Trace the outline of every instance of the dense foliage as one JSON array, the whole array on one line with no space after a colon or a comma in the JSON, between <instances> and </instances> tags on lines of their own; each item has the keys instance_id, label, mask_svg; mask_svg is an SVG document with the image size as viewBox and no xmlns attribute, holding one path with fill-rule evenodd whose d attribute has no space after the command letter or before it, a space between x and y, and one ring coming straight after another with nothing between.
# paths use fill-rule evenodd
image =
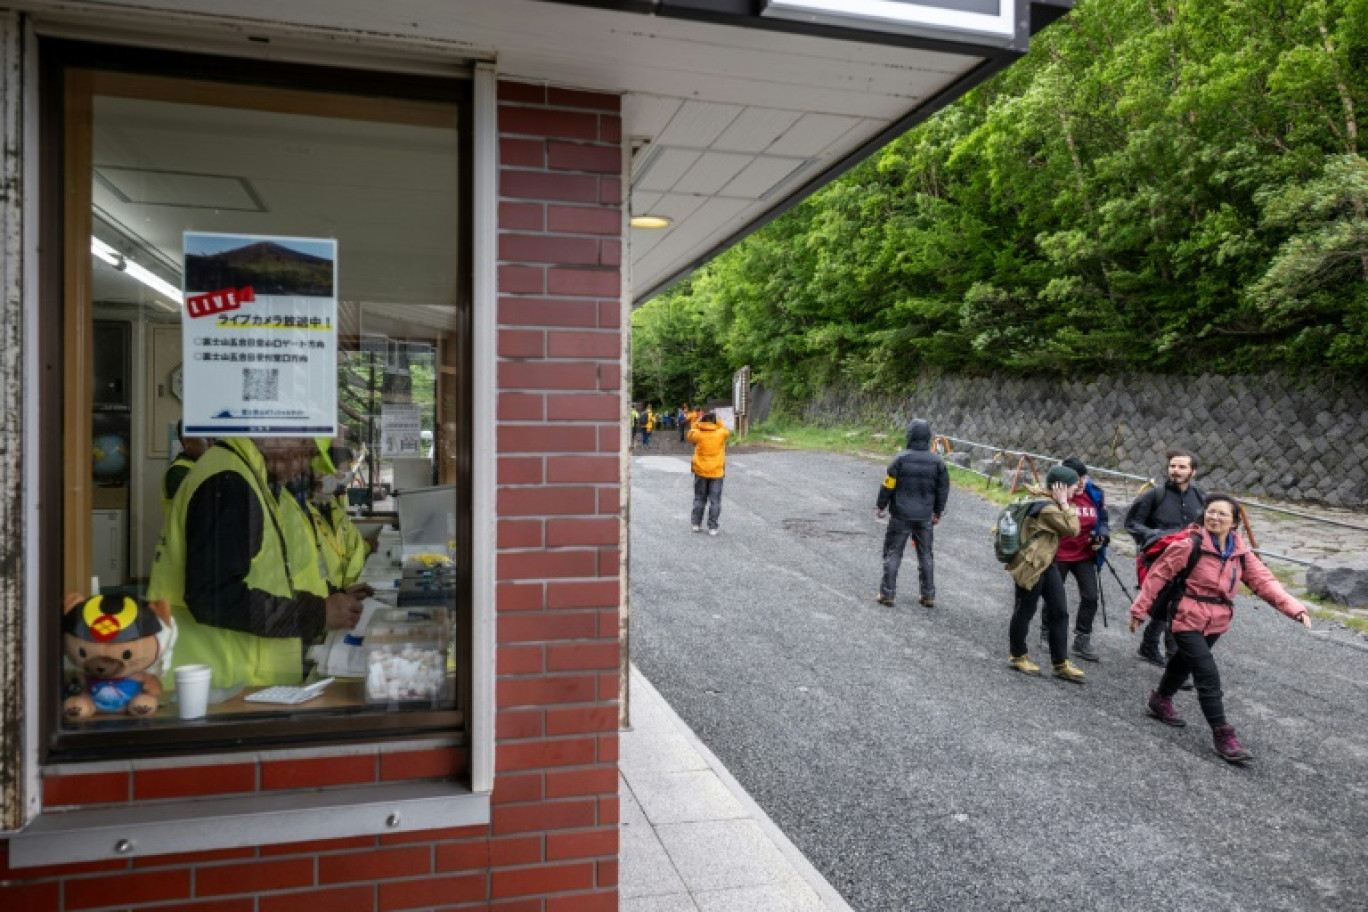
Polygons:
<instances>
[{"instance_id":1,"label":"dense foliage","mask_svg":"<svg viewBox=\"0 0 1368 912\"><path fill-rule=\"evenodd\" d=\"M746 363L771 387L798 398L834 384L893 388L929 371L1083 374L1102 371L1239 372L1276 368L1368 374L1368 164L1360 150L1359 119L1368 101L1368 0L1079 0L1074 11L1035 38L1029 56L636 312L633 322L635 392L640 399L671 400L727 389L731 370Z\"/></svg>"}]
</instances>

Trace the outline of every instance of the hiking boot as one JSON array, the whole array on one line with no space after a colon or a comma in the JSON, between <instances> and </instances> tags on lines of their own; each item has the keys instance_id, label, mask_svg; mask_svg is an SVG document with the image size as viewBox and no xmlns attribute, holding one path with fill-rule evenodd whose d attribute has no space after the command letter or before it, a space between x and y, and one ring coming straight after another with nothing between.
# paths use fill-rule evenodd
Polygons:
<instances>
[{"instance_id":1,"label":"hiking boot","mask_svg":"<svg viewBox=\"0 0 1368 912\"><path fill-rule=\"evenodd\" d=\"M692 533L701 533L703 530L701 525L693 525L691 529Z\"/></svg>"},{"instance_id":2,"label":"hiking boot","mask_svg":"<svg viewBox=\"0 0 1368 912\"><path fill-rule=\"evenodd\" d=\"M1053 676L1076 683L1083 683L1085 676L1083 672L1066 659L1060 662L1053 663Z\"/></svg>"},{"instance_id":3,"label":"hiking boot","mask_svg":"<svg viewBox=\"0 0 1368 912\"><path fill-rule=\"evenodd\" d=\"M1167 659L1158 643L1147 642L1143 642L1137 651L1137 655L1144 660L1163 669L1167 664Z\"/></svg>"},{"instance_id":4,"label":"hiking boot","mask_svg":"<svg viewBox=\"0 0 1368 912\"><path fill-rule=\"evenodd\" d=\"M716 528L710 528L707 533L711 536L716 536L719 534L719 530Z\"/></svg>"},{"instance_id":5,"label":"hiking boot","mask_svg":"<svg viewBox=\"0 0 1368 912\"><path fill-rule=\"evenodd\" d=\"M1081 659L1091 662L1098 662L1100 658L1096 651L1093 650L1090 640L1090 634L1076 634L1071 648L1073 653Z\"/></svg>"},{"instance_id":6,"label":"hiking boot","mask_svg":"<svg viewBox=\"0 0 1368 912\"><path fill-rule=\"evenodd\" d=\"M1229 763L1238 764L1253 759L1252 754L1245 749L1239 741L1231 724L1214 725L1212 729L1214 746L1216 753Z\"/></svg>"},{"instance_id":7,"label":"hiking boot","mask_svg":"<svg viewBox=\"0 0 1368 912\"><path fill-rule=\"evenodd\" d=\"M927 608L934 608L935 604L934 598L928 597L920 597L920 604Z\"/></svg>"},{"instance_id":8,"label":"hiking boot","mask_svg":"<svg viewBox=\"0 0 1368 912\"><path fill-rule=\"evenodd\" d=\"M1041 668L1031 660L1027 654L1019 656L1009 656L1009 666L1025 674L1038 676L1041 672Z\"/></svg>"},{"instance_id":9,"label":"hiking boot","mask_svg":"<svg viewBox=\"0 0 1368 912\"><path fill-rule=\"evenodd\" d=\"M881 595L876 595L876 602L881 605L888 607L894 607L894 599L885 597Z\"/></svg>"},{"instance_id":10,"label":"hiking boot","mask_svg":"<svg viewBox=\"0 0 1368 912\"><path fill-rule=\"evenodd\" d=\"M1187 723L1177 712L1173 705L1171 698L1162 695L1157 691L1153 691L1147 702L1147 714L1167 725L1174 727L1184 727Z\"/></svg>"}]
</instances>

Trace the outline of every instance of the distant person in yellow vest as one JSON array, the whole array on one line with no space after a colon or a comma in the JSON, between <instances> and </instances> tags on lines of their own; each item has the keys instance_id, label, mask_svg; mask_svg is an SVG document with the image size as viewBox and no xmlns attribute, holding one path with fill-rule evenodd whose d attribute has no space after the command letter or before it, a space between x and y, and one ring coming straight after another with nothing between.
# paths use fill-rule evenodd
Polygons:
<instances>
[{"instance_id":1,"label":"distant person in yellow vest","mask_svg":"<svg viewBox=\"0 0 1368 912\"><path fill-rule=\"evenodd\" d=\"M174 498L153 563L147 598L168 600L179 629L173 664L207 664L213 669L212 686L298 684L303 678L303 647L326 630L353 628L361 613L361 601L346 592L330 593L319 569L319 559L309 517L287 485L306 472L314 442L308 438L226 438L209 448L191 469ZM174 674L165 675L163 686L174 688Z\"/></svg>"},{"instance_id":2,"label":"distant person in yellow vest","mask_svg":"<svg viewBox=\"0 0 1368 912\"><path fill-rule=\"evenodd\" d=\"M352 450L345 445L333 443L329 438L316 438L316 452L311 461L313 483L308 507L318 550L322 561L325 579L331 592L346 591L360 599L373 594L371 586L358 583L370 549L347 514L345 497L351 479L354 459Z\"/></svg>"},{"instance_id":3,"label":"distant person in yellow vest","mask_svg":"<svg viewBox=\"0 0 1368 912\"><path fill-rule=\"evenodd\" d=\"M641 419L642 447L644 450L649 449L651 436L656 427L657 419L652 407L648 405L644 414Z\"/></svg>"},{"instance_id":4,"label":"distant person in yellow vest","mask_svg":"<svg viewBox=\"0 0 1368 912\"><path fill-rule=\"evenodd\" d=\"M183 422L178 420L176 430L181 449L164 474L162 482L162 495L163 517L169 515L171 503L178 489L194 464L213 443L212 438L196 437L186 438L183 433Z\"/></svg>"},{"instance_id":5,"label":"distant person in yellow vest","mask_svg":"<svg viewBox=\"0 0 1368 912\"><path fill-rule=\"evenodd\" d=\"M703 530L704 511L706 505L708 535L718 535L722 492L725 470L725 448L730 431L719 422L715 413L709 412L701 417L687 433L687 440L695 446L691 467L694 475L694 499L691 517L692 531L697 533Z\"/></svg>"}]
</instances>

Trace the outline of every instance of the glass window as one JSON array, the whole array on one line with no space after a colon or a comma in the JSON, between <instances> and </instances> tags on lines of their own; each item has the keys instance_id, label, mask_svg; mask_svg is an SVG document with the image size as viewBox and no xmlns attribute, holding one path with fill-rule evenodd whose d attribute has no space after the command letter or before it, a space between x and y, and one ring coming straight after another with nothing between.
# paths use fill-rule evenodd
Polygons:
<instances>
[{"instance_id":1,"label":"glass window","mask_svg":"<svg viewBox=\"0 0 1368 912\"><path fill-rule=\"evenodd\" d=\"M468 333L468 115L462 92L445 83L445 102L300 89L288 78L255 75L254 84L69 68L63 110L63 448L62 619L46 639L62 700L50 715L50 758L118 748L131 754L377 736L454 730L469 711Z\"/></svg>"}]
</instances>

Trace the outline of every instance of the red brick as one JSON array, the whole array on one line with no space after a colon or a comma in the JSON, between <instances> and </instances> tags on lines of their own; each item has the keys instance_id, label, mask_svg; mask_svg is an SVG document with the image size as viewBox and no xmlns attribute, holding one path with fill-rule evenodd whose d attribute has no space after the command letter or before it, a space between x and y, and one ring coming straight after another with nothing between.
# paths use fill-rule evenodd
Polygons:
<instances>
[{"instance_id":1,"label":"red brick","mask_svg":"<svg viewBox=\"0 0 1368 912\"><path fill-rule=\"evenodd\" d=\"M546 288L546 272L543 267L531 266L499 265L498 270L498 289L500 293L511 294L543 294Z\"/></svg>"},{"instance_id":2,"label":"red brick","mask_svg":"<svg viewBox=\"0 0 1368 912\"><path fill-rule=\"evenodd\" d=\"M540 611L545 607L545 585L540 583L529 583L531 584L503 582L496 586L496 596L497 610L501 612Z\"/></svg>"},{"instance_id":3,"label":"red brick","mask_svg":"<svg viewBox=\"0 0 1368 912\"><path fill-rule=\"evenodd\" d=\"M622 198L622 187L621 180L616 178L603 178L600 182L599 203L612 206L620 206Z\"/></svg>"},{"instance_id":4,"label":"red brick","mask_svg":"<svg viewBox=\"0 0 1368 912\"><path fill-rule=\"evenodd\" d=\"M607 673L599 676L597 691L597 700L602 701L615 701L619 699L620 695L621 682L620 675L616 673Z\"/></svg>"},{"instance_id":5,"label":"red brick","mask_svg":"<svg viewBox=\"0 0 1368 912\"><path fill-rule=\"evenodd\" d=\"M595 871L592 864L574 863L575 864L550 865L514 871L494 871L491 877L491 897L496 898L537 895L549 893L588 889L593 887Z\"/></svg>"},{"instance_id":6,"label":"red brick","mask_svg":"<svg viewBox=\"0 0 1368 912\"><path fill-rule=\"evenodd\" d=\"M619 757L619 741L617 731L606 734L600 735L598 739L598 759L600 763L617 764Z\"/></svg>"},{"instance_id":7,"label":"red brick","mask_svg":"<svg viewBox=\"0 0 1368 912\"><path fill-rule=\"evenodd\" d=\"M134 771L134 800L140 800L238 793L255 791L257 787L257 765L253 763L143 770Z\"/></svg>"},{"instance_id":8,"label":"red brick","mask_svg":"<svg viewBox=\"0 0 1368 912\"><path fill-rule=\"evenodd\" d=\"M546 352L546 336L544 332L536 330L505 330L499 330L497 342L497 355L503 358L543 358Z\"/></svg>"},{"instance_id":9,"label":"red brick","mask_svg":"<svg viewBox=\"0 0 1368 912\"><path fill-rule=\"evenodd\" d=\"M504 167L544 168L546 163L546 143L540 140L505 138L499 140L499 153L500 165Z\"/></svg>"},{"instance_id":10,"label":"red brick","mask_svg":"<svg viewBox=\"0 0 1368 912\"><path fill-rule=\"evenodd\" d=\"M382 883L378 886L379 910L395 910L423 908L484 900L488 894L486 874L482 872L473 874L437 876L417 880Z\"/></svg>"},{"instance_id":11,"label":"red brick","mask_svg":"<svg viewBox=\"0 0 1368 912\"><path fill-rule=\"evenodd\" d=\"M525 425L503 424L498 427L498 446L501 454L527 453L594 453L599 436L596 427L569 425L554 426L545 424ZM568 365L542 365L550 368ZM516 366L531 366L528 362Z\"/></svg>"},{"instance_id":12,"label":"red brick","mask_svg":"<svg viewBox=\"0 0 1368 912\"><path fill-rule=\"evenodd\" d=\"M61 885L59 881L32 883L0 883L0 909L11 910L18 912L59 912L62 908Z\"/></svg>"},{"instance_id":13,"label":"red brick","mask_svg":"<svg viewBox=\"0 0 1368 912\"><path fill-rule=\"evenodd\" d=\"M195 874L195 890L197 896L208 896L281 890L314 885L315 860L310 857L298 857L238 864L197 867Z\"/></svg>"},{"instance_id":14,"label":"red brick","mask_svg":"<svg viewBox=\"0 0 1368 912\"><path fill-rule=\"evenodd\" d=\"M621 143L622 139L621 118L616 116L600 116L600 130L599 137L601 141L612 143Z\"/></svg>"},{"instance_id":15,"label":"red brick","mask_svg":"<svg viewBox=\"0 0 1368 912\"><path fill-rule=\"evenodd\" d=\"M503 774L496 776L493 794L491 800L493 804L526 803L540 801L545 798L543 784L544 774L538 770L529 773Z\"/></svg>"},{"instance_id":16,"label":"red brick","mask_svg":"<svg viewBox=\"0 0 1368 912\"><path fill-rule=\"evenodd\" d=\"M191 870L187 868L137 872L126 872L113 875L67 880L64 884L64 909L71 910L130 905L188 899L191 894ZM15 908L26 909L31 908L21 904Z\"/></svg>"},{"instance_id":17,"label":"red brick","mask_svg":"<svg viewBox=\"0 0 1368 912\"><path fill-rule=\"evenodd\" d=\"M498 364L498 385L500 389L594 390L600 388L600 375L596 364L589 362L523 362L503 361ZM505 448L501 447L501 452L510 452Z\"/></svg>"},{"instance_id":18,"label":"red brick","mask_svg":"<svg viewBox=\"0 0 1368 912\"><path fill-rule=\"evenodd\" d=\"M495 833L501 835L586 827L595 825L595 802L591 800L571 800L573 801L544 802L535 804L498 806L492 809L492 828Z\"/></svg>"},{"instance_id":19,"label":"red brick","mask_svg":"<svg viewBox=\"0 0 1368 912\"><path fill-rule=\"evenodd\" d=\"M612 766L602 766L586 769L562 770L548 770L545 774L545 793L547 798L581 797L593 795L616 794L618 787L618 770ZM616 724L617 708L613 706L614 724Z\"/></svg>"},{"instance_id":20,"label":"red brick","mask_svg":"<svg viewBox=\"0 0 1368 912\"><path fill-rule=\"evenodd\" d=\"M606 297L616 297L620 291L620 278L617 270L558 268L553 267L548 270L548 293L555 295Z\"/></svg>"},{"instance_id":21,"label":"red brick","mask_svg":"<svg viewBox=\"0 0 1368 912\"><path fill-rule=\"evenodd\" d=\"M621 385L621 369L618 363L612 363L610 364L601 364L599 371L599 389L604 390L618 390Z\"/></svg>"},{"instance_id":22,"label":"red brick","mask_svg":"<svg viewBox=\"0 0 1368 912\"><path fill-rule=\"evenodd\" d=\"M549 142L548 153L548 164L550 168L558 170L601 173L616 175L620 175L623 167L623 154L621 148L617 146L559 142Z\"/></svg>"},{"instance_id":23,"label":"red brick","mask_svg":"<svg viewBox=\"0 0 1368 912\"><path fill-rule=\"evenodd\" d=\"M204 864L220 861L240 860L257 857L258 849L250 847L194 852L177 853L133 858L133 868L142 869L160 867L176 867L192 864Z\"/></svg>"},{"instance_id":24,"label":"red brick","mask_svg":"<svg viewBox=\"0 0 1368 912\"><path fill-rule=\"evenodd\" d=\"M330 884L409 877L432 873L432 852L429 846L413 846L378 850L373 849L363 853L350 853L329 855L318 858L318 880L320 884Z\"/></svg>"},{"instance_id":25,"label":"red brick","mask_svg":"<svg viewBox=\"0 0 1368 912\"><path fill-rule=\"evenodd\" d=\"M620 595L619 580L614 579L590 582L554 582L547 585L546 600L548 609L583 608L616 608L620 603Z\"/></svg>"},{"instance_id":26,"label":"red brick","mask_svg":"<svg viewBox=\"0 0 1368 912\"><path fill-rule=\"evenodd\" d=\"M616 857L618 850L618 829L608 829L563 833L547 833L546 855L549 861L572 859L582 859L606 856Z\"/></svg>"},{"instance_id":27,"label":"red brick","mask_svg":"<svg viewBox=\"0 0 1368 912\"><path fill-rule=\"evenodd\" d=\"M595 613L584 611L567 612L528 612L502 616L497 619L498 639L499 644L527 642L555 641L573 639L588 639L595 635L597 626Z\"/></svg>"},{"instance_id":28,"label":"red brick","mask_svg":"<svg viewBox=\"0 0 1368 912\"><path fill-rule=\"evenodd\" d=\"M497 752L497 769L501 772L545 769L554 767L581 766L593 763L597 751L594 737L580 737L530 742L501 742Z\"/></svg>"},{"instance_id":29,"label":"red brick","mask_svg":"<svg viewBox=\"0 0 1368 912\"><path fill-rule=\"evenodd\" d=\"M546 406L546 395L541 393L501 393L498 397L497 417L499 421L533 421L540 422L545 420ZM544 333L534 332L530 334L537 336L537 344L541 346Z\"/></svg>"},{"instance_id":30,"label":"red brick","mask_svg":"<svg viewBox=\"0 0 1368 912\"><path fill-rule=\"evenodd\" d=\"M546 337L548 358L582 358L611 359L619 357L622 352L622 338L618 332L591 331L561 331L548 333Z\"/></svg>"},{"instance_id":31,"label":"red brick","mask_svg":"<svg viewBox=\"0 0 1368 912\"><path fill-rule=\"evenodd\" d=\"M367 755L359 755L309 759L269 761L261 763L262 790L277 789L312 788L375 782L376 775L376 757Z\"/></svg>"},{"instance_id":32,"label":"red brick","mask_svg":"<svg viewBox=\"0 0 1368 912\"><path fill-rule=\"evenodd\" d=\"M598 575L604 577L616 577L620 570L620 551L616 548L604 548L599 551L598 558Z\"/></svg>"},{"instance_id":33,"label":"red brick","mask_svg":"<svg viewBox=\"0 0 1368 912\"><path fill-rule=\"evenodd\" d=\"M543 523L539 520L499 520L497 528L497 548L504 549L540 548L543 544Z\"/></svg>"},{"instance_id":34,"label":"red brick","mask_svg":"<svg viewBox=\"0 0 1368 912\"><path fill-rule=\"evenodd\" d=\"M622 304L617 301L600 303L599 314L599 328L622 328Z\"/></svg>"},{"instance_id":35,"label":"red brick","mask_svg":"<svg viewBox=\"0 0 1368 912\"><path fill-rule=\"evenodd\" d=\"M486 825L472 825L465 827L443 828L432 830L392 834L381 836L379 841L383 845L428 844L445 841L462 841L470 839L485 838L488 834Z\"/></svg>"},{"instance_id":36,"label":"red brick","mask_svg":"<svg viewBox=\"0 0 1368 912\"><path fill-rule=\"evenodd\" d=\"M564 675L539 678L505 678L499 680L496 689L496 704L499 709L523 706L538 706L590 702L596 700L597 683L593 675Z\"/></svg>"},{"instance_id":37,"label":"red brick","mask_svg":"<svg viewBox=\"0 0 1368 912\"><path fill-rule=\"evenodd\" d=\"M556 235L533 235L504 233L499 236L499 256L500 260L533 263L594 266L600 264L600 241L593 238L571 237Z\"/></svg>"},{"instance_id":38,"label":"red brick","mask_svg":"<svg viewBox=\"0 0 1368 912\"><path fill-rule=\"evenodd\" d=\"M605 519L568 519L548 520L546 529L547 547L583 547L601 545L618 545L621 534L621 522L614 518Z\"/></svg>"},{"instance_id":39,"label":"red brick","mask_svg":"<svg viewBox=\"0 0 1368 912\"><path fill-rule=\"evenodd\" d=\"M424 750L381 753L381 781L413 779L452 778L464 774L469 759L464 748L434 748Z\"/></svg>"},{"instance_id":40,"label":"red brick","mask_svg":"<svg viewBox=\"0 0 1368 912\"><path fill-rule=\"evenodd\" d=\"M544 711L540 709L522 709L520 710L504 710L497 713L495 733L497 740L502 741L543 737L545 733L544 724Z\"/></svg>"},{"instance_id":41,"label":"red brick","mask_svg":"<svg viewBox=\"0 0 1368 912\"><path fill-rule=\"evenodd\" d=\"M622 617L619 610L606 610L597 612L598 620L598 637L603 638L620 638L623 633Z\"/></svg>"},{"instance_id":42,"label":"red brick","mask_svg":"<svg viewBox=\"0 0 1368 912\"><path fill-rule=\"evenodd\" d=\"M500 172L499 183L500 196L507 199L595 203L600 198L599 178L591 175L534 171L505 170Z\"/></svg>"},{"instance_id":43,"label":"red brick","mask_svg":"<svg viewBox=\"0 0 1368 912\"><path fill-rule=\"evenodd\" d=\"M548 897L543 912L617 912L619 898L616 890L602 890L591 894L583 893Z\"/></svg>"},{"instance_id":44,"label":"red brick","mask_svg":"<svg viewBox=\"0 0 1368 912\"><path fill-rule=\"evenodd\" d=\"M526 836L517 836L494 839L490 841L490 862L493 867L500 867L537 863L543 860L542 842L543 838L541 834Z\"/></svg>"},{"instance_id":45,"label":"red brick","mask_svg":"<svg viewBox=\"0 0 1368 912\"><path fill-rule=\"evenodd\" d=\"M497 99L501 102L516 102L532 104L545 104L547 97L547 89L545 85L500 80L497 86Z\"/></svg>"},{"instance_id":46,"label":"red brick","mask_svg":"<svg viewBox=\"0 0 1368 912\"><path fill-rule=\"evenodd\" d=\"M596 866L598 874L597 881L600 887L616 887L619 882L619 860L615 858L598 861Z\"/></svg>"},{"instance_id":47,"label":"red brick","mask_svg":"<svg viewBox=\"0 0 1368 912\"><path fill-rule=\"evenodd\" d=\"M565 484L582 483L617 484L621 476L621 467L619 458L614 456L556 456L547 458L546 469L547 484Z\"/></svg>"},{"instance_id":48,"label":"red brick","mask_svg":"<svg viewBox=\"0 0 1368 912\"><path fill-rule=\"evenodd\" d=\"M495 901L479 908L485 912L545 912L542 899L538 898L523 899ZM469 912L477 912L473 907Z\"/></svg>"},{"instance_id":49,"label":"red brick","mask_svg":"<svg viewBox=\"0 0 1368 912\"><path fill-rule=\"evenodd\" d=\"M543 483L543 458L537 457L502 457L497 460L497 467L498 485L518 485L539 484Z\"/></svg>"},{"instance_id":50,"label":"red brick","mask_svg":"<svg viewBox=\"0 0 1368 912\"><path fill-rule=\"evenodd\" d=\"M487 869L490 864L490 849L488 840L480 840L457 843L442 843L435 846L436 869L437 873Z\"/></svg>"},{"instance_id":51,"label":"red brick","mask_svg":"<svg viewBox=\"0 0 1368 912\"><path fill-rule=\"evenodd\" d=\"M557 107L576 108L588 108L615 113L621 109L621 98L617 95L554 87L549 87L548 103Z\"/></svg>"},{"instance_id":52,"label":"red brick","mask_svg":"<svg viewBox=\"0 0 1368 912\"><path fill-rule=\"evenodd\" d=\"M257 909L255 897L232 897L200 901L178 902L174 908L177 912L253 912ZM159 912L167 907L157 907Z\"/></svg>"},{"instance_id":53,"label":"red brick","mask_svg":"<svg viewBox=\"0 0 1368 912\"><path fill-rule=\"evenodd\" d=\"M611 394L552 394L545 397L546 421L594 421L617 422L622 416L622 402L619 396ZM620 343L621 337L618 333L606 333L616 341ZM615 473L613 480L618 480Z\"/></svg>"},{"instance_id":54,"label":"red brick","mask_svg":"<svg viewBox=\"0 0 1368 912\"><path fill-rule=\"evenodd\" d=\"M573 234L587 234L619 237L623 230L623 215L619 209L594 206L570 206L550 204L546 211L546 227L549 231ZM505 227L501 221L500 228Z\"/></svg>"},{"instance_id":55,"label":"red brick","mask_svg":"<svg viewBox=\"0 0 1368 912\"><path fill-rule=\"evenodd\" d=\"M539 674L544 673L544 647L537 645L500 645L497 649L496 674L501 676L510 675Z\"/></svg>"},{"instance_id":56,"label":"red brick","mask_svg":"<svg viewBox=\"0 0 1368 912\"><path fill-rule=\"evenodd\" d=\"M499 230L539 231L546 230L545 205L538 203L510 202L500 202L498 213L498 226Z\"/></svg>"},{"instance_id":57,"label":"red brick","mask_svg":"<svg viewBox=\"0 0 1368 912\"><path fill-rule=\"evenodd\" d=\"M374 836L359 836L333 839L313 840L296 843L260 847L261 856L310 855L327 852L344 851L352 849L371 848L377 844Z\"/></svg>"},{"instance_id":58,"label":"red brick","mask_svg":"<svg viewBox=\"0 0 1368 912\"><path fill-rule=\"evenodd\" d=\"M610 670L620 666L620 645L615 641L603 643L550 644L547 650L547 672L585 671L594 670Z\"/></svg>"},{"instance_id":59,"label":"red brick","mask_svg":"<svg viewBox=\"0 0 1368 912\"><path fill-rule=\"evenodd\" d=\"M599 133L598 114L502 106L499 110L499 134L515 134L566 139L597 140Z\"/></svg>"},{"instance_id":60,"label":"red brick","mask_svg":"<svg viewBox=\"0 0 1368 912\"><path fill-rule=\"evenodd\" d=\"M304 910L324 910L328 912L374 912L375 888L370 885L353 886L273 895L260 896L259 912L300 912Z\"/></svg>"},{"instance_id":61,"label":"red brick","mask_svg":"<svg viewBox=\"0 0 1368 912\"><path fill-rule=\"evenodd\" d=\"M612 488L600 488L598 496L598 515L621 515L621 492L617 487Z\"/></svg>"},{"instance_id":62,"label":"red brick","mask_svg":"<svg viewBox=\"0 0 1368 912\"><path fill-rule=\"evenodd\" d=\"M42 781L43 807L72 806L94 804L128 802L130 797L130 774L125 771L87 774L45 776Z\"/></svg>"},{"instance_id":63,"label":"red brick","mask_svg":"<svg viewBox=\"0 0 1368 912\"><path fill-rule=\"evenodd\" d=\"M496 497L498 515L505 517L569 515L582 514L593 515L596 496L595 489L587 486L561 486L533 488L499 488Z\"/></svg>"},{"instance_id":64,"label":"red brick","mask_svg":"<svg viewBox=\"0 0 1368 912\"><path fill-rule=\"evenodd\" d=\"M600 253L597 265L615 267L619 267L622 262L622 247L620 241L604 239L600 244Z\"/></svg>"},{"instance_id":65,"label":"red brick","mask_svg":"<svg viewBox=\"0 0 1368 912\"><path fill-rule=\"evenodd\" d=\"M501 298L499 305L499 322L506 325L580 327L595 327L597 318L597 305L591 301L566 299L537 299ZM543 276L543 269L535 267L540 280ZM503 267L500 269L516 269L525 267Z\"/></svg>"},{"instance_id":66,"label":"red brick","mask_svg":"<svg viewBox=\"0 0 1368 912\"><path fill-rule=\"evenodd\" d=\"M550 737L578 734L613 732L617 730L619 718L619 707L615 704L603 704L585 707L566 707L550 708L545 711L546 735ZM614 643L614 652L618 651Z\"/></svg>"},{"instance_id":67,"label":"red brick","mask_svg":"<svg viewBox=\"0 0 1368 912\"><path fill-rule=\"evenodd\" d=\"M599 823L603 825L620 824L620 799L618 795L599 797L598 802L598 811Z\"/></svg>"}]
</instances>

